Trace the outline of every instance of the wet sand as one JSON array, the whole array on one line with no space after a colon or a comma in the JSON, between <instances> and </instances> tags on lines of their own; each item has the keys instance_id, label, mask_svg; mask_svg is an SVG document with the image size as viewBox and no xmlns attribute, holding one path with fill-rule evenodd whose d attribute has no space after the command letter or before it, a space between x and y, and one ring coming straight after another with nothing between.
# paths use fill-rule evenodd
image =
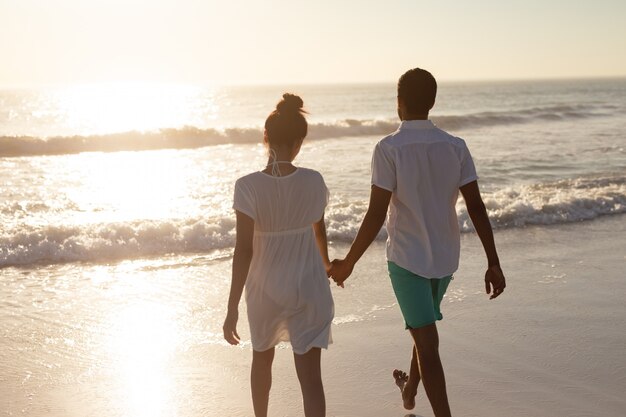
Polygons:
<instances>
[{"instance_id":1,"label":"wet sand","mask_svg":"<svg viewBox=\"0 0 626 417\"><path fill-rule=\"evenodd\" d=\"M619 417L626 411L626 319L624 307L626 258L626 216L618 215L576 224L500 231L496 235L503 267L509 281L506 292L496 300L487 300L482 279L485 261L477 236L463 234L461 265L442 305L444 319L439 325L441 349L453 415L468 417ZM69 338L51 350L50 343L44 348L29 344L28 336L37 339L55 324L57 313L42 311L42 316L50 318L47 325L35 325L37 317L19 312L28 310L24 298L2 301L0 359L0 415L46 417L125 416L253 416L248 381L251 353L249 343L235 348L216 342L222 313L217 307L207 307L212 320L193 322L182 332L161 333L169 324L168 315L159 310L142 310L143 319L155 324L145 336L152 344L142 345L143 330L136 327L108 327L110 333L119 328L128 330L116 339L121 345L96 354L108 333L101 337ZM432 417L423 388L418 389L417 407L411 412L404 410L391 376L394 367L407 368L411 345L394 300L385 270L383 243L377 243L370 249L343 290L334 287L337 323L333 329L334 344L323 355L323 368L329 416L345 417L404 416ZM274 416L302 415L301 401L290 348L281 346L276 354L270 412ZM225 286L230 260L226 259L203 269L198 284L219 276L220 286ZM172 284L198 272L181 267L158 287L159 291L174 292L188 284ZM207 334L205 343L170 344L167 334L189 339L190 332ZM104 289L102 283L72 290L79 296ZM75 315L85 335L94 322ZM240 335L247 339L245 312L241 311ZM194 289L198 297L208 299L205 286ZM346 245L334 245L331 255L344 253ZM204 315L202 301L191 309ZM81 345L82 355L70 353ZM58 316L66 324L72 320ZM140 290L133 296L141 300ZM8 341L12 334L19 338Z\"/></svg>"}]
</instances>

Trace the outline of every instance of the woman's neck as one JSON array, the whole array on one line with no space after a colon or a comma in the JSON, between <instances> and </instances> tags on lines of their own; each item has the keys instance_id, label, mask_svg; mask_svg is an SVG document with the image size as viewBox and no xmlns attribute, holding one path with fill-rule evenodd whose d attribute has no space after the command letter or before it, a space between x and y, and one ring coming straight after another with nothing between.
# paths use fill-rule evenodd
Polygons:
<instances>
[{"instance_id":1,"label":"woman's neck","mask_svg":"<svg viewBox=\"0 0 626 417\"><path fill-rule=\"evenodd\" d=\"M293 150L289 149L279 148L274 148L270 150L268 158L268 164L274 161L274 156L276 161L287 162L291 163L294 159L293 154Z\"/></svg>"},{"instance_id":2,"label":"woman's neck","mask_svg":"<svg viewBox=\"0 0 626 417\"><path fill-rule=\"evenodd\" d=\"M272 175L272 172L276 173L277 171L279 172L278 176L283 176L288 175L294 172L297 168L292 165L293 156L291 150L279 149L275 149L274 152L270 152L268 159L266 168L262 172ZM275 164L278 169L273 169Z\"/></svg>"}]
</instances>

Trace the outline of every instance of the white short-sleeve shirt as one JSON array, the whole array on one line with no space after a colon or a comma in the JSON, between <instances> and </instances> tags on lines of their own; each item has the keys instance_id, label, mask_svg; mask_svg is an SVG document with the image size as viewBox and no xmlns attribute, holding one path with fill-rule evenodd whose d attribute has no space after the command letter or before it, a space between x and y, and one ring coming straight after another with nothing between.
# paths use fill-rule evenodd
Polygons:
<instances>
[{"instance_id":1,"label":"white short-sleeve shirt","mask_svg":"<svg viewBox=\"0 0 626 417\"><path fill-rule=\"evenodd\" d=\"M478 179L474 164L464 140L453 136L438 128L429 120L402 121L398 130L380 141L375 148L372 160L372 184L392 192L387 221L387 259L414 273L427 278L440 278L451 275L458 267L460 248L460 232L455 207L460 187Z\"/></svg>"}]
</instances>

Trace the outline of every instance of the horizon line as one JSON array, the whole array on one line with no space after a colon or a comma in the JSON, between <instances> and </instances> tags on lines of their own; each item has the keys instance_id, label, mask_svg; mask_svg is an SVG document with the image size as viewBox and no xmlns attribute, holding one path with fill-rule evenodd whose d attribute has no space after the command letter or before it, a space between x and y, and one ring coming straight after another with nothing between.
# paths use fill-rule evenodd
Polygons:
<instances>
[{"instance_id":1,"label":"horizon line","mask_svg":"<svg viewBox=\"0 0 626 417\"><path fill-rule=\"evenodd\" d=\"M132 84L152 86L191 86L219 88L224 87L262 87L285 86L321 86L344 85L368 85L395 84L398 79L359 81L328 81L324 82L314 81L295 81L281 82L277 81L259 82L222 82L200 81L194 82L172 81L159 81L143 79L115 80L83 81L71 83L66 82L32 83L0 84L0 90L39 89L51 89L81 86L108 85L119 85ZM599 75L597 76L557 76L523 77L479 78L445 78L437 79L438 83L444 84L451 83L474 83L521 82L570 81L615 80L626 79L626 75Z\"/></svg>"}]
</instances>

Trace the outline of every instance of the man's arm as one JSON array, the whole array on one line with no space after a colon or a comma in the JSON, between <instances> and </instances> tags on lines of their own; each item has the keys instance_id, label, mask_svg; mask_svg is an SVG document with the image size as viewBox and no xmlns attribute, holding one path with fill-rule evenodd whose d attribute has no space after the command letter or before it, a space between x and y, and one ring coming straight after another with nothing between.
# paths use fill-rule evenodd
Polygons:
<instances>
[{"instance_id":1,"label":"man's arm","mask_svg":"<svg viewBox=\"0 0 626 417\"><path fill-rule=\"evenodd\" d=\"M236 225L236 241L233 259L232 278L227 315L223 327L223 331L225 340L234 345L239 344L240 338L236 329L238 318L238 307L243 291L247 277L253 253L252 245L254 230L254 220L246 214L236 211L237 222Z\"/></svg>"},{"instance_id":2,"label":"man's arm","mask_svg":"<svg viewBox=\"0 0 626 417\"><path fill-rule=\"evenodd\" d=\"M501 294L506 286L506 281L501 269L492 230L484 203L481 197L477 181L473 181L459 188L465 201L469 216L480 239L487 257L488 264L488 268L485 275L486 294L491 294L491 299L495 298Z\"/></svg>"},{"instance_id":3,"label":"man's arm","mask_svg":"<svg viewBox=\"0 0 626 417\"><path fill-rule=\"evenodd\" d=\"M385 220L392 192L372 184L368 209L363 221L347 255L344 260L335 260L332 262L331 275L337 284L340 285L349 277L356 263L361 257L376 237Z\"/></svg>"}]
</instances>

